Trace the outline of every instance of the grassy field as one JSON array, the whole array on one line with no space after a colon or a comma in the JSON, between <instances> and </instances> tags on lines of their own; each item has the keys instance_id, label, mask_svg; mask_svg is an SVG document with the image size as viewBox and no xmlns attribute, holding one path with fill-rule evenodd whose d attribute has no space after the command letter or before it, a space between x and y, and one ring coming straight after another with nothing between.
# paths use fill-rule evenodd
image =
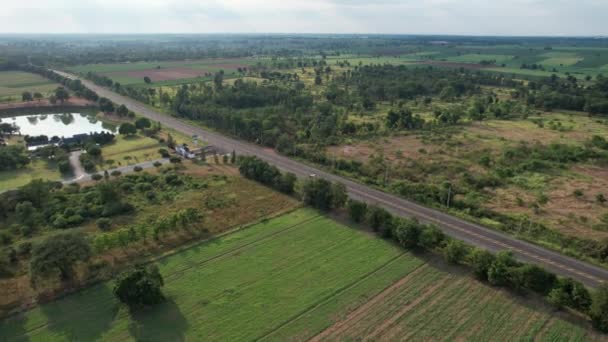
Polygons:
<instances>
[{"instance_id":1,"label":"grassy field","mask_svg":"<svg viewBox=\"0 0 608 342\"><path fill-rule=\"evenodd\" d=\"M127 136L121 135L117 135L114 142L102 148L102 154L105 161L111 160L114 161L113 166L118 166L135 164L150 160L155 160L161 158L158 152L159 148L166 148L165 144L159 142L155 139L139 135Z\"/></svg>"},{"instance_id":2,"label":"grassy field","mask_svg":"<svg viewBox=\"0 0 608 342\"><path fill-rule=\"evenodd\" d=\"M582 324L570 322L553 314L541 304L530 301L523 302L507 294L481 284L455 270L443 270L380 239L337 223L309 209L303 209L199 245L160 260L158 264L165 279L166 303L132 315L112 298L111 283L104 283L6 320L0 324L0 340L62 341L69 340L196 340L219 341L266 340L349 339L375 336L380 340L441 337L479 339L497 338L553 340L557 337L566 340L591 340L597 338Z\"/></svg>"},{"instance_id":3,"label":"grassy field","mask_svg":"<svg viewBox=\"0 0 608 342\"><path fill-rule=\"evenodd\" d=\"M28 91L32 93L39 92L46 96L57 87L57 84L41 76L30 73L18 71L0 71L0 102L6 102L21 101L21 95L24 91Z\"/></svg>"},{"instance_id":4,"label":"grassy field","mask_svg":"<svg viewBox=\"0 0 608 342\"><path fill-rule=\"evenodd\" d=\"M430 134L407 134L388 137L378 137L327 148L330 155L345 159L353 159L368 165L374 156L383 155L392 163L391 178L396 181L412 178L429 182L447 179L456 184L463 180L459 178L466 173L476 175L485 175L489 170L478 163L481 155L500 156L507 148L515 148L523 143L533 146L537 144L544 145L554 143L583 146L594 134L608 139L608 127L605 121L590 118L584 114L563 112L532 115L526 119L508 120L492 120L470 123L455 131ZM480 190L475 194L470 193L470 200L475 200L475 195L480 206L514 217L529 217L568 236L582 237L599 241L608 237L608 231L597 229L603 217L608 211L605 205L596 202L594 198L608 187L608 167L579 163L569 168L547 172L526 172L518 175L496 189L491 191ZM541 211L534 211L532 204L545 195L549 201L541 205ZM574 190L580 190L584 195L576 196ZM402 165L408 165L407 169L401 168Z\"/></svg>"},{"instance_id":5,"label":"grassy field","mask_svg":"<svg viewBox=\"0 0 608 342\"><path fill-rule=\"evenodd\" d=\"M24 168L18 170L4 171L0 171L0 192L3 191L17 188L26 184L35 179L60 180L62 176L56 168L50 168L47 162L40 160L35 160Z\"/></svg>"}]
</instances>

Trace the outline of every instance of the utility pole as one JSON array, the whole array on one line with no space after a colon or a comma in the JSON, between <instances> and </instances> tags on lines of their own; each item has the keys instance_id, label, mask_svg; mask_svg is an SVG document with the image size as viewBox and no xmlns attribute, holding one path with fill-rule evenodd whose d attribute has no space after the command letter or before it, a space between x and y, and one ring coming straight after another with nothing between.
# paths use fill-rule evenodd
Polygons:
<instances>
[{"instance_id":1,"label":"utility pole","mask_svg":"<svg viewBox=\"0 0 608 342\"><path fill-rule=\"evenodd\" d=\"M451 183L450 182L448 190L447 203L447 208L451 207L450 206L451 195L452 187Z\"/></svg>"}]
</instances>

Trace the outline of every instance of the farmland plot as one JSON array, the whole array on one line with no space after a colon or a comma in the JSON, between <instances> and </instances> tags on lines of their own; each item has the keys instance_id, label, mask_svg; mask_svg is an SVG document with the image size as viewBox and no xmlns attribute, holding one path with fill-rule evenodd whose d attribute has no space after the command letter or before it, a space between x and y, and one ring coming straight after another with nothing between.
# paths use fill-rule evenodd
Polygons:
<instances>
[{"instance_id":1,"label":"farmland plot","mask_svg":"<svg viewBox=\"0 0 608 342\"><path fill-rule=\"evenodd\" d=\"M111 294L111 283L102 284L4 321L0 325L0 340L60 341L65 340L186 340L231 341L259 340L282 341L374 339L383 340L487 339L497 337L506 340L539 338L544 341L559 338L575 340L589 340L599 337L590 335L585 325L569 322L556 316L541 305L517 299L501 291L476 282L466 275L442 269L383 240L337 223L309 209L302 209L194 247L160 260L158 264L166 283L164 291L168 300L156 307L134 314L118 304Z\"/></svg>"}]
</instances>

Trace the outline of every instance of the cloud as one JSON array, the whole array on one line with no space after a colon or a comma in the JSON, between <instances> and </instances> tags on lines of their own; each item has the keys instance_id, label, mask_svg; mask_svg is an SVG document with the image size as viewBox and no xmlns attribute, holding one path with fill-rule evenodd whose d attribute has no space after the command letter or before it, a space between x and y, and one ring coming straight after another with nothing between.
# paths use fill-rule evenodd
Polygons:
<instances>
[{"instance_id":1,"label":"cloud","mask_svg":"<svg viewBox=\"0 0 608 342\"><path fill-rule=\"evenodd\" d=\"M527 35L608 35L608 22L604 17L608 10L608 0L580 0L574 3L568 0L508 0L498 1L476 0L298 0L85 0L46 0L42 1L7 1L0 13L0 32L49 33L207 33L225 32L230 33L386 33L419 34Z\"/></svg>"}]
</instances>

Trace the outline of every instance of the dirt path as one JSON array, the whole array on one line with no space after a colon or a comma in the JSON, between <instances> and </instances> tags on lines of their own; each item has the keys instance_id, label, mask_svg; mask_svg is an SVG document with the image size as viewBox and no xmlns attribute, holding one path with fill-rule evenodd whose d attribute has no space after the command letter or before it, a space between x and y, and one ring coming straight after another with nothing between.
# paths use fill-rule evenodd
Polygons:
<instances>
[{"instance_id":1,"label":"dirt path","mask_svg":"<svg viewBox=\"0 0 608 342\"><path fill-rule=\"evenodd\" d=\"M73 181L78 181L84 178L87 174L81 164L79 158L82 154L83 153L82 149L77 151L71 152L69 156L69 161L73 171L74 176Z\"/></svg>"}]
</instances>

